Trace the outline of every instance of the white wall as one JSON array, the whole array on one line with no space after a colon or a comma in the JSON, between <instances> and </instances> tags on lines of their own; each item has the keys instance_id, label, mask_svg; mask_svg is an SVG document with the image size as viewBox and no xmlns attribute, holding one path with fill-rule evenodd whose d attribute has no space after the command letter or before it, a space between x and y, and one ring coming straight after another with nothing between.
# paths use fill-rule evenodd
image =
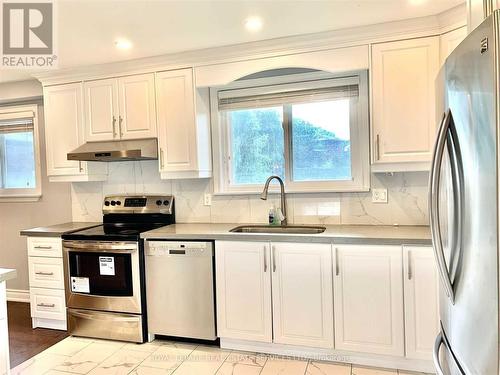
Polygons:
<instances>
[{"instance_id":1,"label":"white wall","mask_svg":"<svg viewBox=\"0 0 500 375\"><path fill-rule=\"evenodd\" d=\"M7 282L7 288L24 290L28 290L28 265L27 258L26 237L20 236L19 232L24 229L39 226L44 226L71 221L71 204L70 183L50 183L47 179L45 154L43 106L39 105L39 127L42 175L42 197L38 202L0 203L0 267L13 268L18 269L17 278ZM13 97L24 100L32 97L38 92L41 96L41 87L38 82L38 91L35 85L22 82L18 86L12 83L0 85L0 102Z\"/></svg>"},{"instance_id":2,"label":"white wall","mask_svg":"<svg viewBox=\"0 0 500 375\"><path fill-rule=\"evenodd\" d=\"M252 223L266 223L270 201L261 201L259 195L245 196L213 196L212 206L203 206L204 194L212 191L212 183L211 179L164 181L159 179L156 161L109 163L109 177L107 182L94 182L72 183L72 203L73 221L98 221L102 219L102 202L105 195L120 193L174 194L176 201L176 214L177 222ZM371 204L371 193L344 193L288 195L289 222L301 224L312 223L334 224L405 225L428 225L427 200L427 189L428 175L425 171L416 173L398 173L393 176L385 175L372 175L372 187L386 187L389 191L389 204ZM273 194L270 199L278 204L279 196Z\"/></svg>"}]
</instances>

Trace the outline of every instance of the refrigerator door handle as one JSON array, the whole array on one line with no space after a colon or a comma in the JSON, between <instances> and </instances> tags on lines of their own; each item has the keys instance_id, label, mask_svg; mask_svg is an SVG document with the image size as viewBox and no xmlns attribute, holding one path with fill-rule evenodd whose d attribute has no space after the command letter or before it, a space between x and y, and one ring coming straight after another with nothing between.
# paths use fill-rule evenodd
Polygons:
<instances>
[{"instance_id":1,"label":"refrigerator door handle","mask_svg":"<svg viewBox=\"0 0 500 375\"><path fill-rule=\"evenodd\" d=\"M447 136L451 120L451 112L449 109L444 115L438 132L438 136L435 144L430 174L429 205L431 233L433 245L439 273L446 293L454 305L454 292L446 264L443 249L439 219L439 203L438 205L440 172L444 149L445 149Z\"/></svg>"},{"instance_id":2,"label":"refrigerator door handle","mask_svg":"<svg viewBox=\"0 0 500 375\"><path fill-rule=\"evenodd\" d=\"M447 142L452 176L452 180L454 204L454 215L455 221L453 227L453 241L451 249L455 250L450 255L449 275L451 280L453 279L461 257L462 243L461 245L462 222L463 196L463 166L460 149L453 119L453 117L450 113L450 122L448 127Z\"/></svg>"},{"instance_id":3,"label":"refrigerator door handle","mask_svg":"<svg viewBox=\"0 0 500 375\"><path fill-rule=\"evenodd\" d=\"M444 341L442 335L442 333L439 333L436 338L434 345L433 352L433 360L437 375L445 375L440 362L439 357L439 353L441 345L445 342Z\"/></svg>"}]
</instances>

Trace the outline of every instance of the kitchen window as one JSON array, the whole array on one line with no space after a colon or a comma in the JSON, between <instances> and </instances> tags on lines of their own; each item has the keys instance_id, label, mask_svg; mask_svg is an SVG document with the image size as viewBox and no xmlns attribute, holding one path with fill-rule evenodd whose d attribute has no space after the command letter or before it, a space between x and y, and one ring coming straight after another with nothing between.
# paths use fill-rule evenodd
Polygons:
<instances>
[{"instance_id":1,"label":"kitchen window","mask_svg":"<svg viewBox=\"0 0 500 375\"><path fill-rule=\"evenodd\" d=\"M214 151L215 193L223 194L254 193L260 192L265 181L270 175L277 175L284 179L288 192L314 192L367 191L369 187L369 154L367 80L366 71L337 77L323 73L311 73L238 81L229 86L211 90L211 95L214 130Z\"/></svg>"},{"instance_id":2,"label":"kitchen window","mask_svg":"<svg viewBox=\"0 0 500 375\"><path fill-rule=\"evenodd\" d=\"M37 115L37 105L22 105L24 106L6 107L0 107L0 201L14 201L37 200L41 195L40 166L38 140Z\"/></svg>"}]
</instances>

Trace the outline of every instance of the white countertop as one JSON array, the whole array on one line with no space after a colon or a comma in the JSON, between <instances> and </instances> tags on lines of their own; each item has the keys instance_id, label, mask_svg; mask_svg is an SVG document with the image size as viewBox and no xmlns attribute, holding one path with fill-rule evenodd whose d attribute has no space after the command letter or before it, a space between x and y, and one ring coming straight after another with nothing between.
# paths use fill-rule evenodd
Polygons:
<instances>
[{"instance_id":1,"label":"white countertop","mask_svg":"<svg viewBox=\"0 0 500 375\"><path fill-rule=\"evenodd\" d=\"M14 269L0 268L0 283L5 281L11 279L15 278L17 275L17 271Z\"/></svg>"},{"instance_id":2,"label":"white countertop","mask_svg":"<svg viewBox=\"0 0 500 375\"><path fill-rule=\"evenodd\" d=\"M163 227L150 231L142 233L141 237L145 239L190 240L260 240L310 242L314 242L346 244L420 244L431 245L430 229L426 226L380 226L358 225L325 225L326 231L319 234L298 234L264 233L233 233L228 231L232 228L244 224L224 224L196 223L184 224L180 223Z\"/></svg>"}]
</instances>

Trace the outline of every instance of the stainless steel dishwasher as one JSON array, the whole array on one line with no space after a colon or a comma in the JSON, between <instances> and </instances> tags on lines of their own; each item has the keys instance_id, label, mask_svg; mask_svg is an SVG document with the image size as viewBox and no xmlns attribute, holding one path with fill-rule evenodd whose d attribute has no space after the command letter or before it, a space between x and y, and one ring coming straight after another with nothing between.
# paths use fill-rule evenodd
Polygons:
<instances>
[{"instance_id":1,"label":"stainless steel dishwasher","mask_svg":"<svg viewBox=\"0 0 500 375\"><path fill-rule=\"evenodd\" d=\"M148 330L150 334L210 340L216 340L214 288L214 250L212 242L178 242L158 240L147 240L146 245L146 285Z\"/></svg>"}]
</instances>

